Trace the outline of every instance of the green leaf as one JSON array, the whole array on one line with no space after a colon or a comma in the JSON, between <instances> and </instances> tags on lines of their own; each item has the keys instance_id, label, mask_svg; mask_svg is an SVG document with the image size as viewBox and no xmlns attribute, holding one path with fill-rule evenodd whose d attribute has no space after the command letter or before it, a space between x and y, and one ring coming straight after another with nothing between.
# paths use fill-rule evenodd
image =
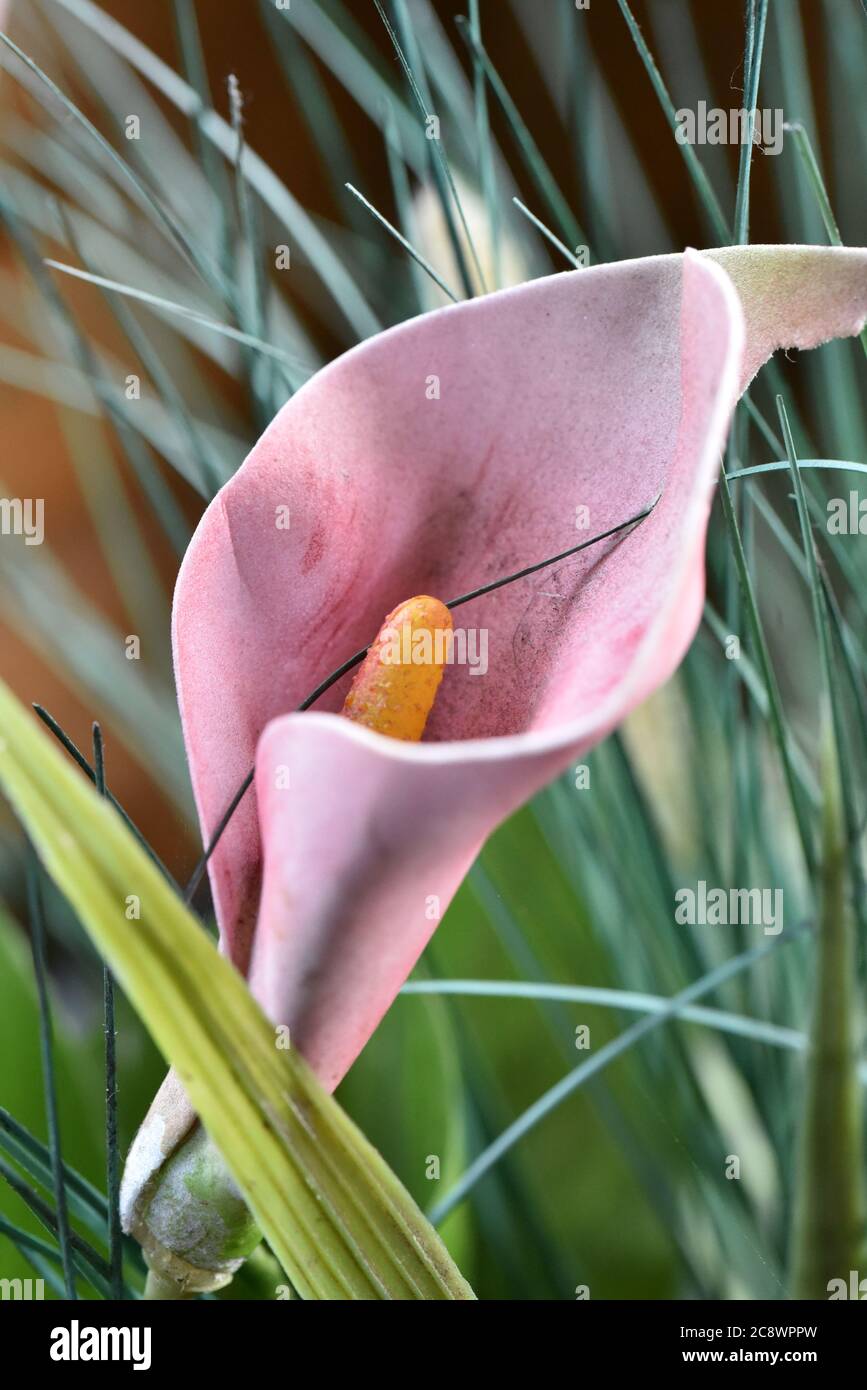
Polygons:
<instances>
[{"instance_id":1,"label":"green leaf","mask_svg":"<svg viewBox=\"0 0 867 1390\"><path fill-rule=\"evenodd\" d=\"M385 1163L295 1054L276 1048L274 1031L227 960L222 957L107 803L77 774L5 686L0 686L0 780L49 872L68 899L180 1077L207 1130L222 1153L266 1238L302 1297L333 1299L464 1299L474 1297L438 1237ZM131 894L139 900L141 918L129 921L124 910Z\"/></svg>"}]
</instances>

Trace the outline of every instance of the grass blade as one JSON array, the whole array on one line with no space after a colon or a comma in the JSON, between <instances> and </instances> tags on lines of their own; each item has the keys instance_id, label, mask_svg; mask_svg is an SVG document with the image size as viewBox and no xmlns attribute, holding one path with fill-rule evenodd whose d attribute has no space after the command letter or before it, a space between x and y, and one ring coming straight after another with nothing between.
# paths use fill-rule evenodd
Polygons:
<instances>
[{"instance_id":1,"label":"grass blade","mask_svg":"<svg viewBox=\"0 0 867 1390\"><path fill-rule=\"evenodd\" d=\"M163 205L133 169L117 152L89 120L40 67L5 34L0 33L0 39L25 66L95 142L103 154L119 167L157 222L161 224L189 264L207 283L225 298L228 293L228 286L218 269L186 233L178 221Z\"/></svg>"},{"instance_id":2,"label":"grass blade","mask_svg":"<svg viewBox=\"0 0 867 1390\"><path fill-rule=\"evenodd\" d=\"M432 266L411 244L352 184L346 183L346 188L376 219L397 241L406 251L417 265L421 267L447 296L455 303L459 302L458 298Z\"/></svg>"},{"instance_id":3,"label":"grass blade","mask_svg":"<svg viewBox=\"0 0 867 1390\"><path fill-rule=\"evenodd\" d=\"M487 100L487 89L484 69L480 57L474 55L473 71L475 116L480 180L487 213L494 282L494 289L502 284L500 257L500 218L497 194L495 164ZM479 0L469 0L469 22L474 41L480 48L482 42Z\"/></svg>"},{"instance_id":4,"label":"grass blade","mask_svg":"<svg viewBox=\"0 0 867 1390\"><path fill-rule=\"evenodd\" d=\"M858 906L859 924L863 930L867 929L867 917L864 906L865 886L859 851L862 827L852 775L851 760L841 752L847 745L841 698L833 655L833 640L825 598L826 582L819 568L819 559L809 516L806 494L782 397L777 397L777 403L781 426L788 453L796 500L819 650L824 702L827 706L832 727L831 743L837 759L836 775L839 779L847 831L847 849L845 855L851 878L854 901ZM832 793L826 790L826 797Z\"/></svg>"},{"instance_id":5,"label":"grass blade","mask_svg":"<svg viewBox=\"0 0 867 1390\"><path fill-rule=\"evenodd\" d=\"M380 323L341 260L314 222L264 160L247 145L243 157L244 171L249 181L277 219L301 245L328 292L358 336L366 337L380 330ZM201 111L201 101L195 90L126 29L90 0L54 0L123 57L144 76L179 110L188 116L201 112L201 127L205 137L232 163L237 153L236 139L230 125L213 111Z\"/></svg>"},{"instance_id":6,"label":"grass blade","mask_svg":"<svg viewBox=\"0 0 867 1390\"><path fill-rule=\"evenodd\" d=\"M427 138L432 168L452 249L466 297L473 298L474 288L464 252L464 246L455 223L453 208L457 210L474 265L480 288L485 289L484 277L469 228L460 201L441 139L438 135ZM373 1L396 53L423 121L428 129L432 120L437 119L430 110L430 95L406 10L401 0L394 0L404 43L403 47L379 0ZM418 79L414 69L418 70Z\"/></svg>"},{"instance_id":7,"label":"grass blade","mask_svg":"<svg viewBox=\"0 0 867 1390\"><path fill-rule=\"evenodd\" d=\"M121 1228L118 1129L117 1108L117 1063L114 982L109 968L103 963L104 1061L105 1067L106 1135L106 1171L110 1280L113 1299L121 1300L124 1296L123 1281L123 1237ZM106 791L103 736L99 723L93 724L94 784L99 795L105 799Z\"/></svg>"},{"instance_id":8,"label":"grass blade","mask_svg":"<svg viewBox=\"0 0 867 1390\"><path fill-rule=\"evenodd\" d=\"M60 1253L58 1249L30 1233L20 1229L0 1215L0 1234L5 1235L31 1264L38 1274L60 1298L64 1298L65 1288L62 1276L58 1274L52 1266L60 1261Z\"/></svg>"},{"instance_id":9,"label":"grass blade","mask_svg":"<svg viewBox=\"0 0 867 1390\"><path fill-rule=\"evenodd\" d=\"M745 245L748 241L750 176L761 64L767 16L768 0L747 0L747 28L745 70L745 96L747 113L747 139L741 138L734 224L734 244Z\"/></svg>"},{"instance_id":10,"label":"grass blade","mask_svg":"<svg viewBox=\"0 0 867 1390\"><path fill-rule=\"evenodd\" d=\"M563 236L574 246L588 244L588 239L566 201L506 86L490 59L485 49L463 16L457 16L457 21L462 36L466 39L473 57L480 65L511 127L528 169Z\"/></svg>"},{"instance_id":11,"label":"grass blade","mask_svg":"<svg viewBox=\"0 0 867 1390\"><path fill-rule=\"evenodd\" d=\"M203 118L205 111L212 110L213 106L194 0L174 0L175 23L187 79L195 90L199 99L199 106L190 116L199 160L209 185L216 195L214 201L220 217L220 261L224 274L228 272L229 261L230 227L226 210L229 205L229 186L222 160L203 130Z\"/></svg>"},{"instance_id":12,"label":"grass blade","mask_svg":"<svg viewBox=\"0 0 867 1390\"><path fill-rule=\"evenodd\" d=\"M452 1189L431 1211L431 1220L437 1225L466 1197L480 1179L527 1133L579 1087L653 1030L677 1016L681 1008L715 989L742 970L747 969L774 949L778 942L771 941L736 956L674 996L663 1011L641 1019L564 1077L534 1103L476 1158ZM796 933L790 933L789 940L793 939Z\"/></svg>"},{"instance_id":13,"label":"grass blade","mask_svg":"<svg viewBox=\"0 0 867 1390\"><path fill-rule=\"evenodd\" d=\"M44 921L38 875L40 871L32 854L28 860L28 906L34 967L40 1014L40 1039L44 1087L58 1233L66 1297L71 1300L77 1300L73 1267L70 1229L61 1148L53 1054L53 1042L50 1001L48 995Z\"/></svg>"},{"instance_id":14,"label":"grass blade","mask_svg":"<svg viewBox=\"0 0 867 1390\"><path fill-rule=\"evenodd\" d=\"M719 244L724 245L731 241L731 231L717 197L692 145L678 143L689 173ZM677 120L674 106L664 82L638 25L626 0L618 0L618 3L657 97L673 134L677 128Z\"/></svg>"},{"instance_id":15,"label":"grass blade","mask_svg":"<svg viewBox=\"0 0 867 1390\"><path fill-rule=\"evenodd\" d=\"M540 232L569 262L576 269L581 268L581 263L563 242L517 197L513 197L512 201L519 210Z\"/></svg>"},{"instance_id":16,"label":"grass blade","mask_svg":"<svg viewBox=\"0 0 867 1390\"><path fill-rule=\"evenodd\" d=\"M815 854L811 827L798 790L790 757L783 705L760 615L725 471L721 472L719 491L731 545L748 628L767 694L771 728L782 765L790 802L797 827L805 864L811 878L815 865Z\"/></svg>"},{"instance_id":17,"label":"grass blade","mask_svg":"<svg viewBox=\"0 0 867 1390\"><path fill-rule=\"evenodd\" d=\"M138 300L151 309L181 315L212 331L217 332L278 361L297 371L312 373L312 369L281 349L232 326L213 320L196 310L133 287L103 277L47 257L44 264L62 273L98 286L103 289Z\"/></svg>"},{"instance_id":18,"label":"grass blade","mask_svg":"<svg viewBox=\"0 0 867 1390\"><path fill-rule=\"evenodd\" d=\"M603 987L564 985L524 981L461 980L432 979L408 982L402 989L402 994L437 994L489 998L508 998L592 1004L630 1012L657 1014L665 1012L671 1003L665 997ZM795 1030L705 1006L684 1005L675 1016L682 1021L699 1024L754 1041L797 1051L803 1050L807 1044L806 1035ZM867 1063L861 1072L867 1083Z\"/></svg>"},{"instance_id":19,"label":"grass blade","mask_svg":"<svg viewBox=\"0 0 867 1390\"><path fill-rule=\"evenodd\" d=\"M69 1280L72 1270L78 1270L104 1299L110 1297L109 1268L105 1260L76 1231L71 1231L68 1236L67 1245L70 1273L67 1275L67 1267L62 1254L65 1295L66 1299L77 1298L75 1292L69 1293ZM42 1199L4 1160L0 1158L0 1175L37 1218L58 1240L62 1248L61 1226L56 1214Z\"/></svg>"}]
</instances>

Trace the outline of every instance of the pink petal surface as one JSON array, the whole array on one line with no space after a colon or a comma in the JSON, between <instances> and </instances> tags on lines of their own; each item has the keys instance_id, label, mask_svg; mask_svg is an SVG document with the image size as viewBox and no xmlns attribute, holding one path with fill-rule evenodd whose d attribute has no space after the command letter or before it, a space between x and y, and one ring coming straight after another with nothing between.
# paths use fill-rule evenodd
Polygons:
<instances>
[{"instance_id":1,"label":"pink petal surface","mask_svg":"<svg viewBox=\"0 0 867 1390\"><path fill-rule=\"evenodd\" d=\"M265 726L297 705L334 666L370 638L391 606L416 592L450 597L576 543L575 507L589 507L589 536L627 518L664 491L654 515L620 544L613 541L460 610L459 623L489 630L489 670L483 677L457 665L447 670L424 745L402 746L319 712L281 718L262 741L255 797L246 797L213 859L211 879L228 948L240 968L246 968L259 886L259 815L261 811L267 867L250 983L262 1003L294 1036L325 1082L334 1084L404 979L434 925L424 914L426 897L437 894L443 910L486 834L519 803L609 729L676 666L698 623L702 594L702 550L712 484L737 386L742 354L741 310L728 278L694 253L625 263L554 277L418 319L369 341L322 371L287 405L207 513L185 560L176 592L174 637L179 694L196 794L207 836L247 770ZM345 987L355 996L330 1024L321 1022ZM348 678L318 708L339 710ZM290 788L276 789L274 768L288 766ZM426 399L426 383L439 377L440 400ZM274 524L280 506L289 508L289 530ZM358 985L363 958L378 977Z\"/></svg>"},{"instance_id":2,"label":"pink petal surface","mask_svg":"<svg viewBox=\"0 0 867 1390\"><path fill-rule=\"evenodd\" d=\"M658 257L559 275L415 320L361 345L321 372L285 407L201 521L179 576L174 613L175 660L182 717L204 837L208 838L253 761L259 736L269 721L293 708L339 661L370 638L393 603L425 589L444 598L565 547L575 539L574 507L589 506L591 531L603 530L645 504L664 481L667 495L654 517L626 542L638 573L649 550L683 546L670 479L680 411L682 341L679 309L686 265L715 259L738 284L746 311L746 341L740 368L741 389L774 347L858 331L867 310L867 255L859 250L768 246ZM621 568L600 563L601 548L565 567L563 594L554 599L550 572L463 610L465 622L492 630L492 671L476 679L453 667L439 697L429 737L442 740L501 735L597 709L609 688L621 681L624 655L637 646L657 598L642 577L631 591ZM260 837L255 798L247 795L211 863L212 886L225 945L241 969L247 968L259 897ZM564 641L562 666L578 661L565 684L546 680ZM317 708L339 709L345 687L338 687ZM440 400L427 400L426 383L439 377ZM290 530L275 525L280 507L289 507ZM692 559L699 568L703 534L697 534ZM701 339L696 354L714 349Z\"/></svg>"},{"instance_id":3,"label":"pink petal surface","mask_svg":"<svg viewBox=\"0 0 867 1390\"><path fill-rule=\"evenodd\" d=\"M711 491L734 399L777 346L807 346L861 329L867 310L867 253L825 248L754 247L644 259L553 277L413 321L363 344L317 375L283 410L203 518L178 577L173 632L179 697L194 787L206 841L258 752L256 789L242 802L210 866L223 943L274 1020L285 1023L325 1084L333 1086L365 1043L435 928L431 898L443 912L484 839L501 819L614 726L676 667L699 621L704 589L703 548ZM288 714L347 655L370 639L393 604L423 590L447 598L576 543L575 506L589 506L589 535L646 506L661 487L665 492L653 515L619 545L608 544L457 611L457 622L490 630L490 668L484 677L453 666L446 673L427 742L412 746L381 738L328 713ZM170 1073L135 1141L123 1179L127 1211L196 1117ZM317 708L339 710L348 677ZM432 374L440 378L440 400L427 400L424 387ZM291 509L289 531L274 524L283 507Z\"/></svg>"},{"instance_id":4,"label":"pink petal surface","mask_svg":"<svg viewBox=\"0 0 867 1390\"><path fill-rule=\"evenodd\" d=\"M250 988L275 1021L284 1022L325 1086L335 1086L379 1022L421 952L443 912L488 834L501 820L605 734L678 664L699 622L703 593L703 543L713 481L737 389L743 339L741 311L727 279L696 255L539 283L486 310L489 324L469 327L473 314L445 314L433 346L415 324L385 374L348 374L354 413L369 409L398 425L398 463L412 430L414 455L451 527L403 555L401 573L387 581L404 592L456 593L574 543L575 501L589 504L593 532L604 530L664 493L653 515L621 543L611 542L457 611L456 620L489 628L489 670L483 677L454 666L446 671L431 730L434 741L412 746L383 738L326 714L289 714L270 723L258 747L256 786L265 860L261 905L250 970ZM419 427L413 388L432 360L467 393L457 425ZM357 583L382 603L375 572ZM461 518L450 519L454 494L461 494ZM479 335L488 332L491 346L479 352ZM384 511L387 487L375 501ZM476 476L467 496L467 470Z\"/></svg>"}]
</instances>

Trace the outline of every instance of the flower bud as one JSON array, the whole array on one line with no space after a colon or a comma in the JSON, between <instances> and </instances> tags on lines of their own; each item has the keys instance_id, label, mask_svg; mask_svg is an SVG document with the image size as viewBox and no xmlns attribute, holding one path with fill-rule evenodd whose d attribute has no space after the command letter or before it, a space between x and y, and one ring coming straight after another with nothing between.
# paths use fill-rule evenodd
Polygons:
<instances>
[{"instance_id":1,"label":"flower bud","mask_svg":"<svg viewBox=\"0 0 867 1390\"><path fill-rule=\"evenodd\" d=\"M262 1236L221 1155L199 1123L158 1171L152 1183L143 1191L129 1228L141 1245L149 1268L153 1271L158 1285L177 1288L177 1296L214 1291L227 1285L238 1268L259 1243Z\"/></svg>"}]
</instances>

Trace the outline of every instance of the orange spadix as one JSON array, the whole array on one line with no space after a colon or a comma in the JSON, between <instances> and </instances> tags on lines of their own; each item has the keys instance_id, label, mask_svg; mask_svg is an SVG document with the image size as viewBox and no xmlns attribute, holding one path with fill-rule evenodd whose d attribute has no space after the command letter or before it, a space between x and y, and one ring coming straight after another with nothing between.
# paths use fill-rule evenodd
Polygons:
<instances>
[{"instance_id":1,"label":"orange spadix","mask_svg":"<svg viewBox=\"0 0 867 1390\"><path fill-rule=\"evenodd\" d=\"M381 734L407 741L420 741L441 681L452 628L451 613L440 600L422 594L403 602L388 615L357 673L344 703L343 715Z\"/></svg>"}]
</instances>

